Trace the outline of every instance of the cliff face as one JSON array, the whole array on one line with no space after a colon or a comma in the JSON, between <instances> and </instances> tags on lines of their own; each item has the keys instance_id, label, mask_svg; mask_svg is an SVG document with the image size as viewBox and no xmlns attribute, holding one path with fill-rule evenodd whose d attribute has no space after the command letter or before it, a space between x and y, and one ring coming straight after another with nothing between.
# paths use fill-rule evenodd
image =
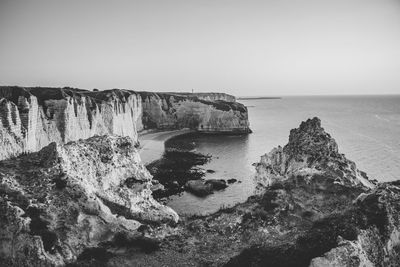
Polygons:
<instances>
[{"instance_id":1,"label":"cliff face","mask_svg":"<svg viewBox=\"0 0 400 267\"><path fill-rule=\"evenodd\" d=\"M171 209L156 202L150 194L151 176L141 163L134 141L128 137L114 137L102 136L63 145L52 143L38 152L21 156L15 159L0 162L0 266L58 266L88 256L93 250L106 256L109 249L123 240L133 246L146 238L152 240L161 234L164 235L169 223L175 224L178 220L178 215ZM139 226L146 226L152 233L152 237L147 237ZM151 225L157 226L153 232Z\"/></svg>"},{"instance_id":2,"label":"cliff face","mask_svg":"<svg viewBox=\"0 0 400 267\"><path fill-rule=\"evenodd\" d=\"M208 101L195 97L191 97L179 95L141 92L143 104L143 124L145 129L157 128L162 129L191 128L201 132L205 132L247 133L251 132L249 125L247 108L242 104L235 102L228 102L220 100L216 101ZM213 95L208 97L214 98Z\"/></svg>"},{"instance_id":3,"label":"cliff face","mask_svg":"<svg viewBox=\"0 0 400 267\"><path fill-rule=\"evenodd\" d=\"M141 129L141 97L133 92L122 90L113 90L98 92L92 92L76 89L40 88L1 87L0 92L0 137L4 148L0 153L0 160L25 152L37 151L52 142L63 143L80 139L88 138L95 135L112 134L130 137L137 141L137 130Z\"/></svg>"},{"instance_id":4,"label":"cliff face","mask_svg":"<svg viewBox=\"0 0 400 267\"><path fill-rule=\"evenodd\" d=\"M233 96L215 93L191 95L187 94L159 94L116 89L103 91L91 91L68 88L40 88L0 87L0 160L26 152L35 152L52 142L63 143L105 134L128 136L137 141L137 132L146 129L172 129L189 128L205 132L240 133L250 133L247 110L242 104L234 102L227 102L215 99L235 100ZM214 100L208 101L202 99Z\"/></svg>"}]
</instances>

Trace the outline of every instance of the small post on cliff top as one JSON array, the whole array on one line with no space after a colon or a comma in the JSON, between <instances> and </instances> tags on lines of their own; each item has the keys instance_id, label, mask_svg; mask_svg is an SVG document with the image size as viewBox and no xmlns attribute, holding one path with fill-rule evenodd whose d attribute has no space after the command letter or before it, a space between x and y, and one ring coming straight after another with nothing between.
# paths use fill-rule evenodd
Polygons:
<instances>
[{"instance_id":1,"label":"small post on cliff top","mask_svg":"<svg viewBox=\"0 0 400 267\"><path fill-rule=\"evenodd\" d=\"M194 89L192 87L192 95L194 93Z\"/></svg>"}]
</instances>

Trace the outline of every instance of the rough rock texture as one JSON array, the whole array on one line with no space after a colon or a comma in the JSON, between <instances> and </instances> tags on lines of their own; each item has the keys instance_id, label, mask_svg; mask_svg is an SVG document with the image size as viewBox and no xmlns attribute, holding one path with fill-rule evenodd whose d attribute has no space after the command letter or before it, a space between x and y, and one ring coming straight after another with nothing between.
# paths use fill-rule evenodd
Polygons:
<instances>
[{"instance_id":1,"label":"rough rock texture","mask_svg":"<svg viewBox=\"0 0 400 267\"><path fill-rule=\"evenodd\" d=\"M141 163L134 141L128 137L96 136L83 141L72 142L65 145L52 143L38 152L21 156L17 158L0 162L0 266L58 266L88 255L95 248L101 251L107 243L109 247L119 238L132 239L143 237L139 227L143 225L158 225L158 229L166 228L170 224L176 224L179 216L171 209L156 202L151 195L151 176Z\"/></svg>"},{"instance_id":2,"label":"rough rock texture","mask_svg":"<svg viewBox=\"0 0 400 267\"><path fill-rule=\"evenodd\" d=\"M35 152L52 142L64 143L97 135L112 134L130 137L137 141L137 131L142 129L141 119L142 109L140 96L133 92L125 90L112 90L97 92L68 88L33 88L11 87L0 87L0 160L26 152Z\"/></svg>"},{"instance_id":3,"label":"rough rock texture","mask_svg":"<svg viewBox=\"0 0 400 267\"><path fill-rule=\"evenodd\" d=\"M256 165L258 182L265 187L263 192L255 198L256 205L252 215L268 222L264 242L250 246L228 262L226 266L322 266L346 266L350 267L373 266L397 266L400 259L400 182L377 184L368 180L366 174L358 170L353 162L338 153L338 147L334 139L324 131L318 118L303 121L299 128L291 130L288 144L284 148L280 147L263 156L260 163ZM275 237L271 234L278 231L282 233Z\"/></svg>"},{"instance_id":4,"label":"rough rock texture","mask_svg":"<svg viewBox=\"0 0 400 267\"><path fill-rule=\"evenodd\" d=\"M397 182L380 184L376 189L369 193L360 195L356 200L354 204L355 212L359 212L373 223L368 227L361 228L352 240L346 240L340 237L337 246L326 253L321 257L314 258L310 263L310 267L337 267L341 266L346 267L379 266L398 266L400 261L400 184L397 180Z\"/></svg>"},{"instance_id":5,"label":"rough rock texture","mask_svg":"<svg viewBox=\"0 0 400 267\"><path fill-rule=\"evenodd\" d=\"M320 119L316 117L301 123L300 127L290 131L289 140L288 144L283 147L279 146L261 157L261 161L256 166L258 181L264 185L270 185L276 180L286 179L292 176L301 175L306 175L321 174L325 172L334 173L337 178L336 183L340 183L344 185L362 185L369 188L374 188L373 182L369 181L367 175L363 172L358 170L355 163L345 158L344 154L340 154L335 140L322 128Z\"/></svg>"},{"instance_id":6,"label":"rough rock texture","mask_svg":"<svg viewBox=\"0 0 400 267\"><path fill-rule=\"evenodd\" d=\"M186 128L195 129L201 132L234 133L247 133L251 132L249 125L247 108L242 104L235 102L229 102L221 100L215 101L207 101L197 97L168 94L158 93L153 93L141 92L143 104L143 124L145 129L150 128L167 129Z\"/></svg>"},{"instance_id":7,"label":"rough rock texture","mask_svg":"<svg viewBox=\"0 0 400 267\"><path fill-rule=\"evenodd\" d=\"M376 266L380 267L393 266L398 266L400 258L400 241L399 237L400 223L399 217L400 207L400 188L394 183L384 183L367 193L362 194L352 202L338 209L332 206L335 210L332 214L327 210L323 211L326 215L318 219L313 218L312 211L303 214L302 223L300 217L293 219L296 215L290 207L283 212L280 205L279 197L268 197L270 210L264 209L262 214L259 210L258 216L267 221L278 217L279 224L269 222L266 226L259 222L261 242L244 249L240 254L229 261L225 266L262 266L287 267L291 266L296 267L306 266L315 267L355 267ZM341 198L343 197L325 190L325 198ZM266 190L269 196L275 191ZM305 224L306 220L310 221L309 225ZM308 198L313 198L313 195L308 195ZM318 205L313 207L318 210ZM301 200L297 204L301 204Z\"/></svg>"},{"instance_id":8,"label":"rough rock texture","mask_svg":"<svg viewBox=\"0 0 400 267\"><path fill-rule=\"evenodd\" d=\"M100 91L90 91L72 88L41 88L11 87L2 86L0 90L0 160L15 156L25 152L35 152L52 142L63 143L105 134L128 136L137 141L138 132L144 129L171 129L190 128L205 132L232 133L250 133L247 111L246 107L236 102L233 96L215 93L203 94L162 94L141 92L119 89ZM228 102L219 99L234 101Z\"/></svg>"}]
</instances>

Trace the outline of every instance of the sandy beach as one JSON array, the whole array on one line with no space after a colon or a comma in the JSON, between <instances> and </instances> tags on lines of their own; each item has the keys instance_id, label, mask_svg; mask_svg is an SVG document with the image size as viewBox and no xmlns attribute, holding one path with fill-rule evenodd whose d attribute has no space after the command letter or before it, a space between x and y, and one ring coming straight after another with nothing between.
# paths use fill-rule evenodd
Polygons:
<instances>
[{"instance_id":1,"label":"sandy beach","mask_svg":"<svg viewBox=\"0 0 400 267\"><path fill-rule=\"evenodd\" d=\"M165 149L164 142L173 137L193 132L195 131L188 129L183 129L181 130L166 131L148 132L140 133L139 138L140 146L139 151L143 164L146 165L156 160L161 158L163 154Z\"/></svg>"}]
</instances>

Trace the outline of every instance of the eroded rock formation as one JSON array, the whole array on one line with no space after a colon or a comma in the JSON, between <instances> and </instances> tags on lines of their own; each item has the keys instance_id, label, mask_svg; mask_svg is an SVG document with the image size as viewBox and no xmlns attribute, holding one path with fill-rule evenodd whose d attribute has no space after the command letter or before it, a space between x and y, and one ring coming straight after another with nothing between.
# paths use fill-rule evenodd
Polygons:
<instances>
[{"instance_id":1,"label":"eroded rock formation","mask_svg":"<svg viewBox=\"0 0 400 267\"><path fill-rule=\"evenodd\" d=\"M256 164L257 176L259 182L264 185L269 186L276 180L288 179L293 176L299 175L304 176L311 176L315 174L331 173L337 177L335 183L346 185L362 185L369 188L374 188L373 182L369 181L366 173L357 169L356 164L352 161L347 159L344 155L339 153L337 143L321 126L321 122L319 118L313 118L301 123L300 127L291 130L288 144L283 147L279 146L267 154L263 155L260 162Z\"/></svg>"},{"instance_id":2,"label":"eroded rock formation","mask_svg":"<svg viewBox=\"0 0 400 267\"><path fill-rule=\"evenodd\" d=\"M134 141L129 137L97 136L83 141L71 142L65 145L52 143L38 152L20 156L16 159L0 161L0 266L59 266L77 260L80 256L90 254L91 249L101 250L103 255L107 254L105 247L109 248L122 237L134 244L138 238L144 238L139 228L144 225L150 228L156 224L157 229L151 238L157 238L157 232L163 232L169 225L178 223L178 215L171 209L158 203L152 198L150 189L152 177L141 163Z\"/></svg>"}]
</instances>

